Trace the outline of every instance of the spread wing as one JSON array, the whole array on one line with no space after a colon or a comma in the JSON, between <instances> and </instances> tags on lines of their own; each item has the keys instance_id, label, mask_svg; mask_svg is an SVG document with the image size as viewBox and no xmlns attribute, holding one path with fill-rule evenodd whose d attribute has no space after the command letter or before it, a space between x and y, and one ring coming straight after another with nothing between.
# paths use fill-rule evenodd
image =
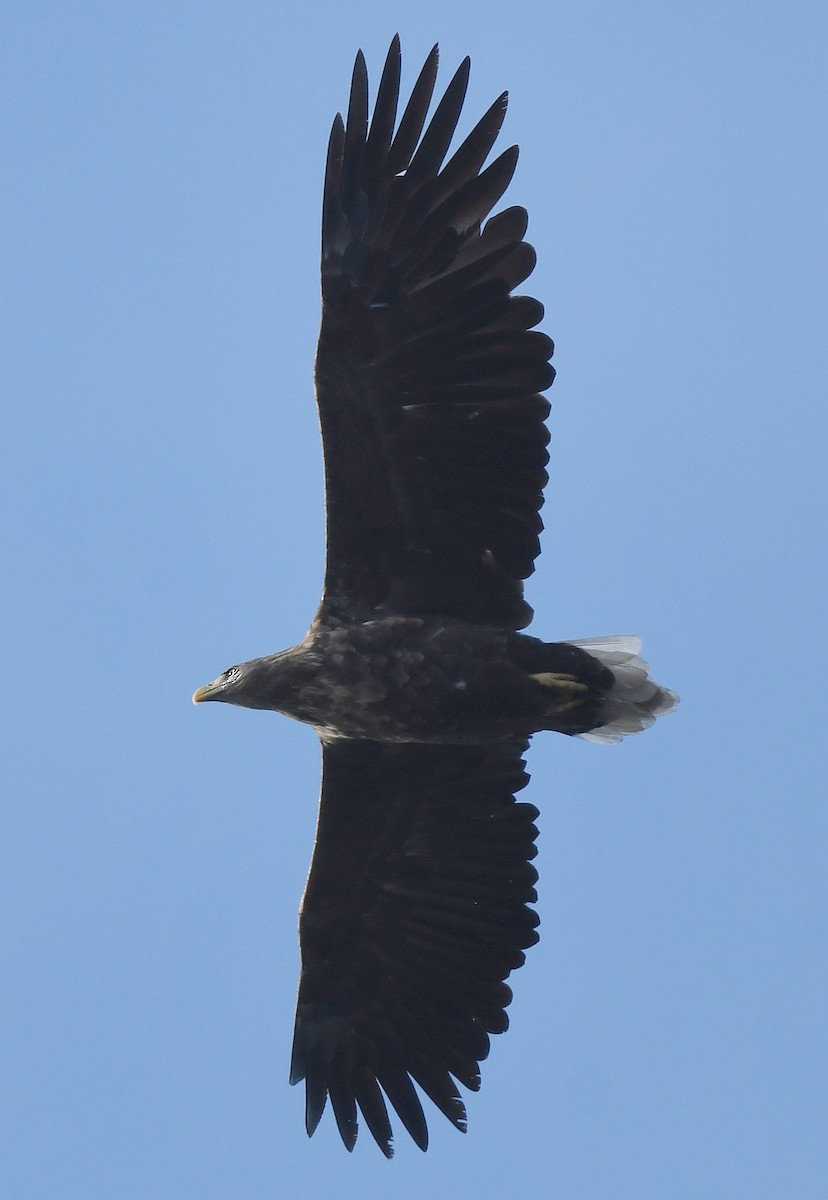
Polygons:
<instances>
[{"instance_id":1,"label":"spread wing","mask_svg":"<svg viewBox=\"0 0 828 1200\"><path fill-rule=\"evenodd\" d=\"M537 915L526 905L535 900L535 807L513 799L527 781L522 759L526 741L485 746L382 745L374 742L338 742L323 746L323 780L316 845L300 918L302 962L290 1081L306 1080L306 1128L314 1133L329 1095L341 1137L350 1151L357 1138L357 1109L385 1154L392 1156L392 1133L383 1092L417 1145L426 1150L428 1127L412 1079L457 1128L465 1131L466 1113L454 1080L475 1091L480 1085L479 1064L489 1051L489 1034L505 1031L511 992L503 980L525 960L523 950L537 941Z\"/></svg>"},{"instance_id":2,"label":"spread wing","mask_svg":"<svg viewBox=\"0 0 828 1200\"><path fill-rule=\"evenodd\" d=\"M395 37L386 60L369 129L366 68L361 52L356 58L346 125L337 115L330 138L324 192L322 246L323 313L316 365L316 382L326 466L327 566L323 604L332 613L352 618L378 610L435 614L520 629L532 618L521 587L538 553L548 436L544 423L549 407L541 393L553 380L551 339L533 329L544 313L538 300L510 294L534 269L535 252L523 239L528 221L525 209L514 207L488 218L512 178L518 151L513 146L483 168L505 116L507 94L499 97L444 166L444 160L461 112L470 69L465 59L425 128L437 70L436 46L428 58L397 124L401 48Z\"/></svg>"}]
</instances>

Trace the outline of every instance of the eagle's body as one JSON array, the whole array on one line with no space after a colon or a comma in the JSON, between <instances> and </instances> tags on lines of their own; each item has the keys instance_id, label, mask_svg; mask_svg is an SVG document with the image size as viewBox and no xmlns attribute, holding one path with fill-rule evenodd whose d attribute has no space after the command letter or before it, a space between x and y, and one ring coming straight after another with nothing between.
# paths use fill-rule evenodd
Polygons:
<instances>
[{"instance_id":1,"label":"eagle's body","mask_svg":"<svg viewBox=\"0 0 828 1200\"><path fill-rule=\"evenodd\" d=\"M354 623L323 618L315 620L304 640L291 649L238 666L224 685L222 699L248 707L274 710L313 726L325 742L343 738L394 742L476 744L492 739L528 736L544 728L566 733L587 733L600 724L600 707L616 683L614 674L596 658L572 643L549 644L501 628L433 617L385 616Z\"/></svg>"},{"instance_id":2,"label":"eagle's body","mask_svg":"<svg viewBox=\"0 0 828 1200\"><path fill-rule=\"evenodd\" d=\"M395 37L386 61L369 127L365 61L357 55L346 124L337 116L330 136L323 205L322 266L323 315L316 366L316 384L325 458L327 559L323 600L305 639L294 648L233 667L193 697L282 712L315 727L323 745L323 779L316 844L300 920L302 966L291 1068L291 1082L306 1080L306 1126L313 1133L329 1096L345 1146L355 1145L358 1110L385 1154L393 1153L387 1100L421 1149L428 1135L416 1083L458 1129L466 1129L465 1109L454 1081L476 1090L491 1034L505 1031L511 993L504 981L536 939L534 848L536 808L514 799L527 780L522 761L531 735L543 729L610 742L644 728L677 701L650 679L633 637L547 644L520 632L532 619L522 588L538 554L547 456L551 339L534 329L544 314L539 301L512 293L535 266L523 208L489 216L515 171L516 146L484 167L505 115L505 93L492 106L448 161L444 162L463 104L470 63L463 62L426 126L437 70L437 48L428 57L399 121L400 50Z\"/></svg>"}]
</instances>

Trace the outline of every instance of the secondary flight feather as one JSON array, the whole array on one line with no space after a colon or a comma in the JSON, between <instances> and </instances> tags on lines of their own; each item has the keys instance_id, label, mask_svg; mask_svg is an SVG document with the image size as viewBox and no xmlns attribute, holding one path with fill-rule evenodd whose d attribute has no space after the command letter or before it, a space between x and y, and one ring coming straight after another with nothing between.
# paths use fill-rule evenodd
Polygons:
<instances>
[{"instance_id":1,"label":"secondary flight feather","mask_svg":"<svg viewBox=\"0 0 828 1200\"><path fill-rule=\"evenodd\" d=\"M646 727L678 700L651 680L634 637L547 644L520 632L533 617L522 589L538 554L547 456L551 339L536 329L544 313L537 299L514 293L535 266L524 209L512 206L492 215L515 171L516 146L488 161L506 113L506 93L496 100L457 149L448 156L466 94L470 60L463 61L428 119L437 77L437 47L429 55L400 113L400 40L393 39L369 121L368 78L362 53L356 57L346 121L335 118L328 147L322 221L322 321L316 363L316 386L325 460L327 559L323 598L305 639L295 647L232 667L193 697L277 711L313 725L322 742L323 774L316 843L300 917L301 969L290 1081L305 1081L307 1133L314 1133L329 1099L343 1143L354 1148L360 1116L387 1157L394 1152L389 1106L418 1146L429 1144L422 1093L460 1130L466 1130L466 1110L457 1085L476 1091L491 1036L508 1028L509 977L536 939L535 807L514 798L527 782L523 759L531 736L544 729L610 743Z\"/></svg>"}]
</instances>

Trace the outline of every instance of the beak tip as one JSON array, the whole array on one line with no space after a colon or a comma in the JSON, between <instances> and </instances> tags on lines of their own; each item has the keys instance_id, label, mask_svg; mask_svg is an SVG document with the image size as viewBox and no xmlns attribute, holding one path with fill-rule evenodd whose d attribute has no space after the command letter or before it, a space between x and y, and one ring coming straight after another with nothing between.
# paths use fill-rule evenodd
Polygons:
<instances>
[{"instance_id":1,"label":"beak tip","mask_svg":"<svg viewBox=\"0 0 828 1200\"><path fill-rule=\"evenodd\" d=\"M225 692L223 677L219 678L198 688L192 695L192 701L195 705L207 701L222 700Z\"/></svg>"}]
</instances>

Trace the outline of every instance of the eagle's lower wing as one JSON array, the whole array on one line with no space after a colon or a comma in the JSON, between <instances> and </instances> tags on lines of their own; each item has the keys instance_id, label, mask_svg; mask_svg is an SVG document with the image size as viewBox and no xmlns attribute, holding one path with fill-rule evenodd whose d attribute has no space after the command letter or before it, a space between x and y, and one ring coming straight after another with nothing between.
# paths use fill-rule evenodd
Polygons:
<instances>
[{"instance_id":1,"label":"eagle's lower wing","mask_svg":"<svg viewBox=\"0 0 828 1200\"><path fill-rule=\"evenodd\" d=\"M457 1128L465 1130L466 1114L454 1080L475 1091L480 1086L479 1063L489 1053L489 1034L505 1031L511 992L503 980L525 960L523 950L537 941L533 866L536 808L513 799L527 781L522 758L527 742L515 741L479 746L384 745L372 742L336 742L324 745L322 792L315 850L300 917L302 965L291 1068L291 1082L306 1081L306 1127L313 1134L329 1095L339 1130L349 1150L357 1136L357 1109L386 1156L392 1155L392 1134L383 1092L418 1146L427 1148L427 1126L412 1079Z\"/></svg>"},{"instance_id":2,"label":"eagle's lower wing","mask_svg":"<svg viewBox=\"0 0 828 1200\"><path fill-rule=\"evenodd\" d=\"M527 212L517 206L485 220L509 184L518 154L513 146L482 170L503 121L507 95L496 101L447 163L442 165L465 99L469 62L463 62L423 133L436 75L436 48L428 58L395 131L400 75L399 41L395 39L388 54L369 130L366 70L361 53L356 59L346 126L338 115L331 132L324 193L322 253L323 314L316 365L316 382L325 457L328 540L324 603L333 614L364 616L379 608L408 613L435 613L519 629L532 618L521 589L539 551L540 509L546 476L548 403L540 393L552 382L551 339L533 329L544 313L538 300L509 294L532 272L536 255L524 240Z\"/></svg>"}]
</instances>

